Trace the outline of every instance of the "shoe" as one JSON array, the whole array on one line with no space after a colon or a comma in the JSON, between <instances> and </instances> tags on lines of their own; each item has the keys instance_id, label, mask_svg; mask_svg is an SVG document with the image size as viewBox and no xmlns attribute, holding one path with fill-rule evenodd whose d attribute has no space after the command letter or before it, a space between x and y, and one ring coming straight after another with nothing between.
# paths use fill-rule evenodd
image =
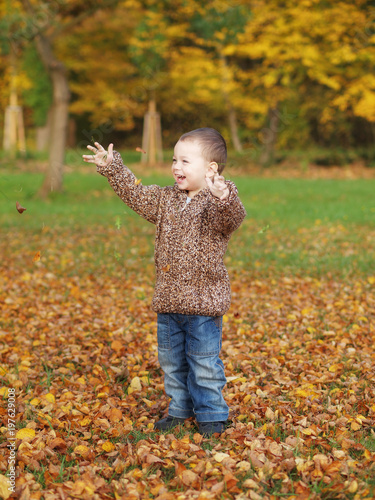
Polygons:
<instances>
[{"instance_id":1,"label":"shoe","mask_svg":"<svg viewBox=\"0 0 375 500\"><path fill-rule=\"evenodd\" d=\"M179 425L183 424L185 419L175 417L171 416L167 416L167 417L160 420L154 424L154 428L158 430L164 431L169 430Z\"/></svg>"},{"instance_id":2,"label":"shoe","mask_svg":"<svg viewBox=\"0 0 375 500\"><path fill-rule=\"evenodd\" d=\"M217 422L204 422L198 423L199 431L199 433L206 437L209 437L216 433L221 434L225 429L225 422L219 421L215 421Z\"/></svg>"}]
</instances>

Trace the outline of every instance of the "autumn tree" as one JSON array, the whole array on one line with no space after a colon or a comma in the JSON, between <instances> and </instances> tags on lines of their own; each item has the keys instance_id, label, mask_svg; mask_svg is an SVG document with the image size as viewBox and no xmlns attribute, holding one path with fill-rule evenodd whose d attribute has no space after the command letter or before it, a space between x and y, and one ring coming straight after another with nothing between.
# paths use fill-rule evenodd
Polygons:
<instances>
[{"instance_id":1,"label":"autumn tree","mask_svg":"<svg viewBox=\"0 0 375 500\"><path fill-rule=\"evenodd\" d=\"M56 56L55 47L59 38L81 24L86 17L91 16L101 9L115 6L118 0L103 0L99 2L93 0L83 3L79 0L71 0L47 2L42 0L22 0L15 2L8 12L10 19L8 23L10 39L17 40L21 43L26 44L34 40L40 58L44 65L51 81L52 87L52 103L50 111L49 152L49 167L40 193L43 197L50 191L57 191L62 189L63 173L70 99L69 77L65 63ZM17 14L17 23L14 22L14 13L15 9Z\"/></svg>"},{"instance_id":2,"label":"autumn tree","mask_svg":"<svg viewBox=\"0 0 375 500\"><path fill-rule=\"evenodd\" d=\"M264 137L257 143L269 149L263 161L269 161L276 139L277 131L283 128L283 143L293 147L296 143L304 146L312 140L312 135L317 133L316 139L324 145L344 140L345 135L352 135L347 126L356 116L368 123L374 122L375 80L370 70L371 63L375 58L375 42L372 29L375 13L366 0L360 0L355 3L329 3L318 0L308 0L299 2L264 1L254 2L252 17L239 37L239 43L228 49L236 56L240 69L238 76L245 92L250 96L263 119L268 113L269 119L263 124ZM245 122L246 127L252 127L251 120L255 113L250 113ZM345 143L350 144L349 136Z\"/></svg>"}]
</instances>

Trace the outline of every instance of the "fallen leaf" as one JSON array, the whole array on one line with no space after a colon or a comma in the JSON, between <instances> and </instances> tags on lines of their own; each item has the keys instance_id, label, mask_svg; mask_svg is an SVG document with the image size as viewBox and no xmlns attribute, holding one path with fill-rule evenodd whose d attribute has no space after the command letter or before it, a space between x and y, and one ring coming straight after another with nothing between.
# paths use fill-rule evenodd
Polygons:
<instances>
[{"instance_id":1,"label":"fallen leaf","mask_svg":"<svg viewBox=\"0 0 375 500\"><path fill-rule=\"evenodd\" d=\"M84 457L85 456L89 453L89 448L84 445L79 445L74 448L74 453L75 453Z\"/></svg>"},{"instance_id":2,"label":"fallen leaf","mask_svg":"<svg viewBox=\"0 0 375 500\"><path fill-rule=\"evenodd\" d=\"M221 462L226 458L228 458L230 455L226 453L218 452L213 455L213 457L216 461L220 463Z\"/></svg>"},{"instance_id":3,"label":"fallen leaf","mask_svg":"<svg viewBox=\"0 0 375 500\"><path fill-rule=\"evenodd\" d=\"M7 500L10 496L12 493L11 489L10 488L9 478L5 476L0 474L0 496L3 500Z\"/></svg>"},{"instance_id":4,"label":"fallen leaf","mask_svg":"<svg viewBox=\"0 0 375 500\"><path fill-rule=\"evenodd\" d=\"M30 428L23 428L16 432L16 438L19 439L23 440L28 441L34 438L36 434L34 429Z\"/></svg>"},{"instance_id":5,"label":"fallen leaf","mask_svg":"<svg viewBox=\"0 0 375 500\"><path fill-rule=\"evenodd\" d=\"M115 449L115 445L110 441L106 441L106 442L102 444L102 449L107 452L111 452Z\"/></svg>"},{"instance_id":6,"label":"fallen leaf","mask_svg":"<svg viewBox=\"0 0 375 500\"><path fill-rule=\"evenodd\" d=\"M33 260L33 262L37 262L40 261L41 257L41 252L39 251L34 255Z\"/></svg>"}]
</instances>

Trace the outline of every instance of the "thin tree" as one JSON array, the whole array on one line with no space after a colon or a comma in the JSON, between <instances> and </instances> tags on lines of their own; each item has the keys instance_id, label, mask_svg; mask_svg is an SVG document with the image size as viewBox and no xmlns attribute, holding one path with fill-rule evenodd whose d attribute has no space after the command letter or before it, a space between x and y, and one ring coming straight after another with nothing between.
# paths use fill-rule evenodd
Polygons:
<instances>
[{"instance_id":1,"label":"thin tree","mask_svg":"<svg viewBox=\"0 0 375 500\"><path fill-rule=\"evenodd\" d=\"M46 68L52 84L52 103L50 111L49 152L49 166L41 188L39 192L40 196L45 197L51 191L61 191L63 187L63 179L69 112L70 95L68 73L67 69L63 61L59 60L54 50L54 43L55 39L81 24L85 19L93 14L98 10L107 7L114 7L119 0L103 0L100 5L94 0L88 0L84 5L80 2L47 2L43 1L35 2L28 0L20 0L28 18L29 29L26 36L30 39L34 39L41 60Z\"/></svg>"}]
</instances>

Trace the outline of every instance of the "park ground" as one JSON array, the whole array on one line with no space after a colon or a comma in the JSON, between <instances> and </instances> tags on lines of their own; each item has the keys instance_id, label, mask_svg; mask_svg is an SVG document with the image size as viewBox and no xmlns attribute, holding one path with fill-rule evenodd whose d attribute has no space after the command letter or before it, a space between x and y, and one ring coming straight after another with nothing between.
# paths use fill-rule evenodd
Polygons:
<instances>
[{"instance_id":1,"label":"park ground","mask_svg":"<svg viewBox=\"0 0 375 500\"><path fill-rule=\"evenodd\" d=\"M224 318L223 357L228 382L224 394L232 412L224 435L203 439L192 419L167 434L156 432L152 424L166 413L168 404L157 359L156 317L150 308L153 285L153 226L132 213L112 192L105 179L77 162L68 166L62 193L53 193L43 201L36 196L43 177L35 162L2 169L0 198L1 252L0 329L2 420L0 447L5 451L11 439L7 425L10 389L15 389L17 465L16 498L26 499L202 499L369 499L375 497L375 358L374 351L375 315L375 170L358 167L258 169L247 173L235 166L225 174L235 181L249 216L231 240L226 260L232 284L232 306ZM133 168L143 183L170 184L167 168L151 170L136 163ZM0 456L0 497L8 498L8 451ZM16 202L27 210L17 211Z\"/></svg>"}]
</instances>

